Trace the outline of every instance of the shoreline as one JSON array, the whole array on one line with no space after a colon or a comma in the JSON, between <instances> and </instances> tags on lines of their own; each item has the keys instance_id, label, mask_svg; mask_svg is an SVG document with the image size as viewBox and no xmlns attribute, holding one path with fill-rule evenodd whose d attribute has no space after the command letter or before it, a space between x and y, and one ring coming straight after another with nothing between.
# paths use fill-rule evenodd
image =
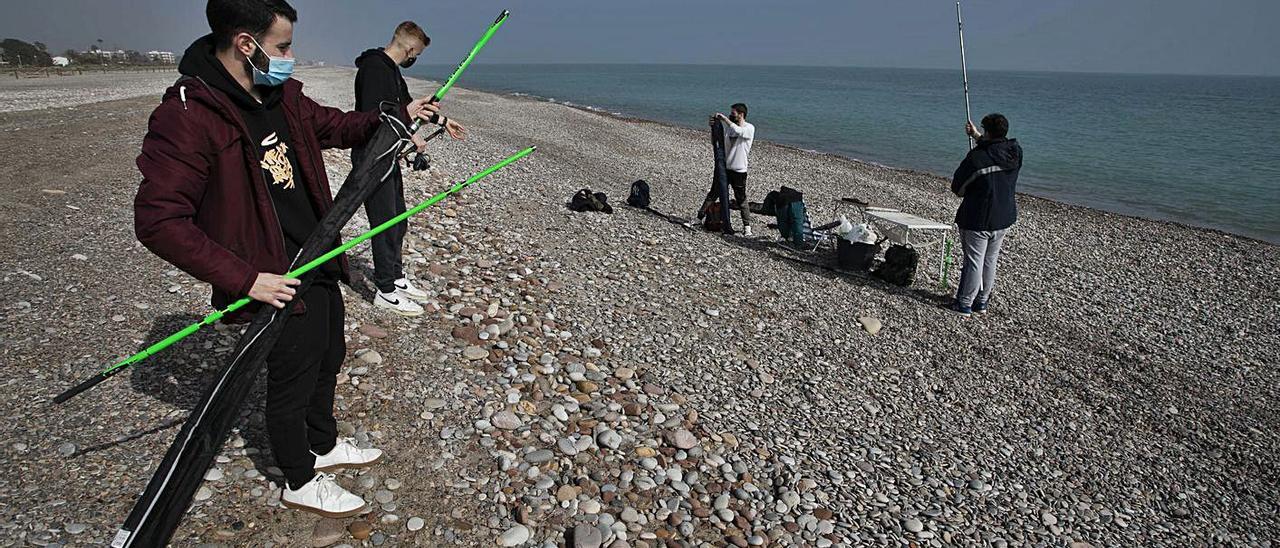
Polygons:
<instances>
[{"instance_id":1,"label":"shoreline","mask_svg":"<svg viewBox=\"0 0 1280 548\"><path fill-rule=\"evenodd\" d=\"M1020 190L1016 193L1022 197L1047 201L1059 205L1068 206L1135 219L1156 222L1249 240L1274 246L1280 246L1280 235L1274 240L1267 239L1264 235L1239 233L1220 226L1193 224L1161 216L1150 216L1107 208L1097 204L1078 203L1057 197ZM699 133L696 129L671 122L660 121L611 111L603 108L550 98L527 92L509 91L470 87L459 85L458 88L510 98L558 105L620 121L652 124L667 128ZM836 152L831 152L778 142L766 139L762 139L756 142L805 153L854 163L865 166L948 180L947 175L909 167L893 165L846 155ZM406 76L406 80L414 80L436 84L437 80ZM348 69L354 72L356 67L341 66L334 68Z\"/></svg>"}]
</instances>

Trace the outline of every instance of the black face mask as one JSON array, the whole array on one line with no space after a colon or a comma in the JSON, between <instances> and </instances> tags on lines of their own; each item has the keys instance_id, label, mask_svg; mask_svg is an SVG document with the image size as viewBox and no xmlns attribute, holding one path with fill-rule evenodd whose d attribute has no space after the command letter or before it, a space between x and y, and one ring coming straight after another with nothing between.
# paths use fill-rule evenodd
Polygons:
<instances>
[{"instance_id":1,"label":"black face mask","mask_svg":"<svg viewBox=\"0 0 1280 548\"><path fill-rule=\"evenodd\" d=\"M416 61L417 57L411 57L407 58L398 65L402 68L407 69L414 65Z\"/></svg>"}]
</instances>

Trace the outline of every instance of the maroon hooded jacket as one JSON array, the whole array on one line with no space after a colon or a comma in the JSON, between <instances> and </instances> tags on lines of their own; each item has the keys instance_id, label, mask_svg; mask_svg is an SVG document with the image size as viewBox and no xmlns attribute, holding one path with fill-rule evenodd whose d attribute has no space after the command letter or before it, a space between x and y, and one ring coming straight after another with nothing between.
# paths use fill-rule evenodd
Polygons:
<instances>
[{"instance_id":1,"label":"maroon hooded jacket","mask_svg":"<svg viewBox=\"0 0 1280 548\"><path fill-rule=\"evenodd\" d=\"M182 69L186 76L166 91L160 106L152 113L137 164L143 178L134 202L135 230L138 240L155 254L213 287L212 304L218 310L247 295L260 271L284 275L292 259L286 255L284 237L256 153L256 146L236 106L224 92L210 85L201 76ZM361 147L381 123L377 112L347 112L320 105L302 93L302 83L291 79L283 85L281 101L307 193L319 219L332 207L332 195L323 161L322 149ZM227 321L246 321L257 305L228 316ZM349 271L344 255L340 260L342 281L349 283Z\"/></svg>"}]
</instances>

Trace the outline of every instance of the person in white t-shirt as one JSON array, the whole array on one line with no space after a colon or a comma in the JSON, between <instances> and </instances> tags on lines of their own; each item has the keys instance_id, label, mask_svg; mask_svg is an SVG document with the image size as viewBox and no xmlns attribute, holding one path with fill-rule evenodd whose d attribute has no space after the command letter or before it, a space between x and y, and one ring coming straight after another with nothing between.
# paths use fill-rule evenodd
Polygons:
<instances>
[{"instance_id":1,"label":"person in white t-shirt","mask_svg":"<svg viewBox=\"0 0 1280 548\"><path fill-rule=\"evenodd\" d=\"M744 227L744 235L752 236L749 208L747 204L746 181L748 170L748 158L754 137L754 126L747 122L747 106L741 102L731 106L731 113L728 117L721 113L717 113L710 118L709 123L713 126L717 123L723 123L726 154L726 175L735 200L739 206ZM709 206L718 200L719 192L714 183L697 214L698 219L703 219Z\"/></svg>"}]
</instances>

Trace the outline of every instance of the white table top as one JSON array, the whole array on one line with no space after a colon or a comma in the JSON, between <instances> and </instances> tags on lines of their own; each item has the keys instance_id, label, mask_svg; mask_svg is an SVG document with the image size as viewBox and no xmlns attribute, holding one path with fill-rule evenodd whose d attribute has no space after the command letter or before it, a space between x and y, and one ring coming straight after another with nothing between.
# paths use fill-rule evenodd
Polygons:
<instances>
[{"instance_id":1,"label":"white table top","mask_svg":"<svg viewBox=\"0 0 1280 548\"><path fill-rule=\"evenodd\" d=\"M907 213L898 211L884 211L868 209L866 215L885 222L898 225L911 230L949 230L953 227L949 224L931 220Z\"/></svg>"}]
</instances>

